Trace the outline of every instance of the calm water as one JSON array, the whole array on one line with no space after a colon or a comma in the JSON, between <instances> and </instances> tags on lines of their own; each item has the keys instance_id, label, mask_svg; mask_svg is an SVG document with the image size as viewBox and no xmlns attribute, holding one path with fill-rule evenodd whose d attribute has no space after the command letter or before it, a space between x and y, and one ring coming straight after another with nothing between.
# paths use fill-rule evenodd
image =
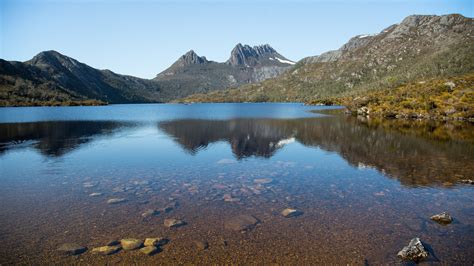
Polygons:
<instances>
[{"instance_id":1,"label":"calm water","mask_svg":"<svg viewBox=\"0 0 474 266\"><path fill-rule=\"evenodd\" d=\"M312 264L317 263L358 264L399 263L396 253L414 237L420 237L431 252L428 262L471 265L474 261L474 188L459 181L474 178L474 126L468 125L397 124L374 121L363 121L343 115L326 115L309 112L322 107L311 107L298 104L209 104L171 105L116 105L97 107L0 108L0 235L2 239L0 250L0 264L79 263L229 263L277 263ZM79 256L63 257L55 251L60 244L71 242L91 248L104 245L111 240L128 237L141 238L162 236L170 240L159 254L148 257L137 251L122 251L106 257L87 252ZM240 214L253 215L261 222L245 233L226 229L224 223ZM443 226L431 221L428 217L446 210L455 218L452 224ZM280 212L287 207L293 207L305 212L300 217L282 218ZM162 224L165 218L183 219L186 226L169 229ZM147 209L158 209L172 205L172 211L149 217L141 217ZM208 250L198 250L194 244L196 240L209 242ZM110 198L124 198L125 202L118 204L106 204ZM91 198L90 193L103 193Z\"/></svg>"}]
</instances>

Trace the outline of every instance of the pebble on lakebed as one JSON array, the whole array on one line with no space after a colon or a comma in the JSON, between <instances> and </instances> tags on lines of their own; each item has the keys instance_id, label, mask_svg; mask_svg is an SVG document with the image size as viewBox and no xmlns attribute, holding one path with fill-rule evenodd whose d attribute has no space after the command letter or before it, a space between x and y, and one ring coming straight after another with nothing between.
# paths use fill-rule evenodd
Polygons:
<instances>
[{"instance_id":1,"label":"pebble on lakebed","mask_svg":"<svg viewBox=\"0 0 474 266\"><path fill-rule=\"evenodd\" d=\"M67 243L62 245L56 250L60 253L66 255L78 255L85 252L87 249L86 247L73 243Z\"/></svg>"},{"instance_id":2,"label":"pebble on lakebed","mask_svg":"<svg viewBox=\"0 0 474 266\"><path fill-rule=\"evenodd\" d=\"M101 246L103 247L99 247L93 248L91 252L94 253L104 255L110 255L115 253L119 251L122 248L119 246Z\"/></svg>"},{"instance_id":3,"label":"pebble on lakebed","mask_svg":"<svg viewBox=\"0 0 474 266\"><path fill-rule=\"evenodd\" d=\"M141 214L141 216L145 218L148 217L155 216L160 214L160 211L152 209L147 209L146 211Z\"/></svg>"},{"instance_id":4,"label":"pebble on lakebed","mask_svg":"<svg viewBox=\"0 0 474 266\"><path fill-rule=\"evenodd\" d=\"M97 186L98 182L84 182L83 185L84 188L91 188Z\"/></svg>"},{"instance_id":5,"label":"pebble on lakebed","mask_svg":"<svg viewBox=\"0 0 474 266\"><path fill-rule=\"evenodd\" d=\"M159 251L157 247L153 246L146 246L142 248L141 247L140 252L141 252L145 254L150 256L158 252Z\"/></svg>"},{"instance_id":6,"label":"pebble on lakebed","mask_svg":"<svg viewBox=\"0 0 474 266\"><path fill-rule=\"evenodd\" d=\"M257 178L259 179L254 179L253 182L257 184L268 184L273 182L273 179L271 178Z\"/></svg>"},{"instance_id":7,"label":"pebble on lakebed","mask_svg":"<svg viewBox=\"0 0 474 266\"><path fill-rule=\"evenodd\" d=\"M124 198L112 198L108 200L107 203L108 204L117 204L121 203L126 202L126 199Z\"/></svg>"},{"instance_id":8,"label":"pebble on lakebed","mask_svg":"<svg viewBox=\"0 0 474 266\"><path fill-rule=\"evenodd\" d=\"M123 249L126 250L134 250L139 248L143 246L143 241L138 239L130 238L125 238L127 239L122 239L120 242Z\"/></svg>"},{"instance_id":9,"label":"pebble on lakebed","mask_svg":"<svg viewBox=\"0 0 474 266\"><path fill-rule=\"evenodd\" d=\"M164 222L164 224L166 227L173 228L182 226L186 224L184 221L177 219L165 219Z\"/></svg>"},{"instance_id":10,"label":"pebble on lakebed","mask_svg":"<svg viewBox=\"0 0 474 266\"><path fill-rule=\"evenodd\" d=\"M450 224L453 220L453 218L446 212L442 212L442 213L431 216L430 219L441 224Z\"/></svg>"},{"instance_id":11,"label":"pebble on lakebed","mask_svg":"<svg viewBox=\"0 0 474 266\"><path fill-rule=\"evenodd\" d=\"M200 250L204 250L208 249L209 245L207 241L200 241L196 240L198 241L194 241L194 243L197 249Z\"/></svg>"},{"instance_id":12,"label":"pebble on lakebed","mask_svg":"<svg viewBox=\"0 0 474 266\"><path fill-rule=\"evenodd\" d=\"M281 213L281 215L287 218L294 217L298 216L303 214L303 212L299 210L291 208L288 208L284 209Z\"/></svg>"},{"instance_id":13,"label":"pebble on lakebed","mask_svg":"<svg viewBox=\"0 0 474 266\"><path fill-rule=\"evenodd\" d=\"M169 241L165 238L146 238L144 242L144 246L158 246L166 244Z\"/></svg>"},{"instance_id":14,"label":"pebble on lakebed","mask_svg":"<svg viewBox=\"0 0 474 266\"><path fill-rule=\"evenodd\" d=\"M402 250L398 252L397 256L402 259L405 260L410 260L415 262L419 262L427 257L428 257L428 253L423 245L421 241L418 237L416 237L411 240L408 246L405 246Z\"/></svg>"},{"instance_id":15,"label":"pebble on lakebed","mask_svg":"<svg viewBox=\"0 0 474 266\"><path fill-rule=\"evenodd\" d=\"M251 229L261 222L255 217L251 215L239 215L227 220L224 224L224 228L228 230L239 231L247 231Z\"/></svg>"}]
</instances>

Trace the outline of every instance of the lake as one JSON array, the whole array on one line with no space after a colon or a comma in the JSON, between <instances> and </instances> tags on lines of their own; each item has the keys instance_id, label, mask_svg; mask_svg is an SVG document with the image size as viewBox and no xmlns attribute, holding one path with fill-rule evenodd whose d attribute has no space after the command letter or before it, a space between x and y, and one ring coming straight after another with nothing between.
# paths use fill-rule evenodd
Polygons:
<instances>
[{"instance_id":1,"label":"lake","mask_svg":"<svg viewBox=\"0 0 474 266\"><path fill-rule=\"evenodd\" d=\"M72 264L136 263L145 264L209 263L362 264L400 263L397 254L413 237L420 237L431 254L426 261L469 266L474 262L474 190L472 185L463 183L463 179L474 179L474 127L470 124L449 124L414 121L383 121L360 119L342 114L338 107L323 107L276 103L250 104L151 104L84 107L0 108L0 233L3 243L0 249L0 264ZM129 238L165 237L168 241L155 256L147 256L137 251L120 251L107 257L94 254L90 250L111 241ZM63 243L75 243L87 247L89 251L77 256L63 256L56 251ZM455 219L448 226L429 220L431 216L446 211ZM164 219L179 219L186 223L182 226L169 228L164 225ZM288 218L280 214L286 208L296 208L301 215ZM242 226L238 217L246 217L250 224Z\"/></svg>"}]
</instances>

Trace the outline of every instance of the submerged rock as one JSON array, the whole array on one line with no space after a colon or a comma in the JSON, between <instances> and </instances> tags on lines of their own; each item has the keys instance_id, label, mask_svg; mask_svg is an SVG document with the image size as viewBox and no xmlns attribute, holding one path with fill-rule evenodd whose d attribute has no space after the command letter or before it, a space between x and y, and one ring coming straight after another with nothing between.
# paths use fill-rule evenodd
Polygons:
<instances>
[{"instance_id":1,"label":"submerged rock","mask_svg":"<svg viewBox=\"0 0 474 266\"><path fill-rule=\"evenodd\" d=\"M303 212L299 210L291 208L288 208L284 209L281 213L281 215L287 218L294 217L298 216L303 214Z\"/></svg>"},{"instance_id":2,"label":"submerged rock","mask_svg":"<svg viewBox=\"0 0 474 266\"><path fill-rule=\"evenodd\" d=\"M107 204L117 204L121 203L126 202L126 199L124 198L111 198L113 199L109 199L107 202Z\"/></svg>"},{"instance_id":3,"label":"submerged rock","mask_svg":"<svg viewBox=\"0 0 474 266\"><path fill-rule=\"evenodd\" d=\"M175 219L166 219L165 218L164 223L165 226L170 228L175 227L179 227L185 225L185 222L181 220Z\"/></svg>"},{"instance_id":4,"label":"submerged rock","mask_svg":"<svg viewBox=\"0 0 474 266\"><path fill-rule=\"evenodd\" d=\"M240 198L235 198L231 196L233 195L229 194L224 194L223 199L225 200L223 201L230 202L239 202L240 200Z\"/></svg>"},{"instance_id":5,"label":"submerged rock","mask_svg":"<svg viewBox=\"0 0 474 266\"><path fill-rule=\"evenodd\" d=\"M258 219L251 215L239 215L237 216L232 218L228 220L224 223L224 228L229 230L240 231L247 231L253 228L260 222Z\"/></svg>"},{"instance_id":6,"label":"submerged rock","mask_svg":"<svg viewBox=\"0 0 474 266\"><path fill-rule=\"evenodd\" d=\"M150 256L156 254L158 252L158 248L154 246L146 246L142 248L141 247L140 252L141 252L145 254Z\"/></svg>"},{"instance_id":7,"label":"submerged rock","mask_svg":"<svg viewBox=\"0 0 474 266\"><path fill-rule=\"evenodd\" d=\"M441 224L448 224L452 222L453 220L453 218L446 212L442 212L444 213L437 214L430 217L430 219L437 222Z\"/></svg>"},{"instance_id":8,"label":"submerged rock","mask_svg":"<svg viewBox=\"0 0 474 266\"><path fill-rule=\"evenodd\" d=\"M142 247L143 243L143 241L138 239L130 238L125 238L127 239L123 239L120 241L123 249L126 250L134 250L139 248Z\"/></svg>"},{"instance_id":9,"label":"submerged rock","mask_svg":"<svg viewBox=\"0 0 474 266\"><path fill-rule=\"evenodd\" d=\"M267 184L273 182L273 179L271 178L257 178L259 179L254 179L253 182L257 184Z\"/></svg>"},{"instance_id":10,"label":"submerged rock","mask_svg":"<svg viewBox=\"0 0 474 266\"><path fill-rule=\"evenodd\" d=\"M208 248L209 246L208 242L206 241L200 241L196 240L198 241L194 241L194 243L198 250L204 250Z\"/></svg>"},{"instance_id":11,"label":"submerged rock","mask_svg":"<svg viewBox=\"0 0 474 266\"><path fill-rule=\"evenodd\" d=\"M110 255L115 253L119 251L122 248L119 246L107 246L109 245L105 246L93 248L91 252L94 253L104 255Z\"/></svg>"},{"instance_id":12,"label":"submerged rock","mask_svg":"<svg viewBox=\"0 0 474 266\"><path fill-rule=\"evenodd\" d=\"M84 182L83 185L84 188L90 188L94 187L99 183L95 182L89 181L91 182Z\"/></svg>"},{"instance_id":13,"label":"submerged rock","mask_svg":"<svg viewBox=\"0 0 474 266\"><path fill-rule=\"evenodd\" d=\"M428 257L428 253L422 243L420 239L416 237L411 240L409 244L402 249L397 255L400 258L404 260L410 260L416 262L418 262Z\"/></svg>"},{"instance_id":14,"label":"submerged rock","mask_svg":"<svg viewBox=\"0 0 474 266\"><path fill-rule=\"evenodd\" d=\"M171 212L173 209L173 207L172 206L167 206L162 208L158 211L160 212L165 213Z\"/></svg>"},{"instance_id":15,"label":"submerged rock","mask_svg":"<svg viewBox=\"0 0 474 266\"><path fill-rule=\"evenodd\" d=\"M144 242L144 246L158 246L166 244L169 241L165 238L146 238Z\"/></svg>"},{"instance_id":16,"label":"submerged rock","mask_svg":"<svg viewBox=\"0 0 474 266\"><path fill-rule=\"evenodd\" d=\"M87 248L74 243L66 243L62 245L56 250L60 253L64 255L77 255L83 253L87 250Z\"/></svg>"},{"instance_id":17,"label":"submerged rock","mask_svg":"<svg viewBox=\"0 0 474 266\"><path fill-rule=\"evenodd\" d=\"M156 210L150 209L147 210L140 215L145 218L148 217L159 215L160 212Z\"/></svg>"}]
</instances>

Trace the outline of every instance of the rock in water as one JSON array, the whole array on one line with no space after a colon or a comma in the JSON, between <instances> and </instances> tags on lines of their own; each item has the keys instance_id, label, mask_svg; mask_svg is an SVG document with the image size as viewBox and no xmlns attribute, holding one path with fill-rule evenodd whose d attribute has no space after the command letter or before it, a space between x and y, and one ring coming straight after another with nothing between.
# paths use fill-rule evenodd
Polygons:
<instances>
[{"instance_id":1,"label":"rock in water","mask_svg":"<svg viewBox=\"0 0 474 266\"><path fill-rule=\"evenodd\" d=\"M146 246L158 246L166 244L168 241L167 239L163 238L146 238L144 244Z\"/></svg>"},{"instance_id":2,"label":"rock in water","mask_svg":"<svg viewBox=\"0 0 474 266\"><path fill-rule=\"evenodd\" d=\"M460 180L461 183L474 185L474 180L468 179L467 179Z\"/></svg>"},{"instance_id":3,"label":"rock in water","mask_svg":"<svg viewBox=\"0 0 474 266\"><path fill-rule=\"evenodd\" d=\"M142 213L142 217L144 217L144 218L158 215L160 212L156 210L150 209L146 210L146 211Z\"/></svg>"},{"instance_id":4,"label":"rock in water","mask_svg":"<svg viewBox=\"0 0 474 266\"><path fill-rule=\"evenodd\" d=\"M124 239L123 239L120 241L123 249L126 250L134 250L139 248L143 245L143 241L138 239L128 238Z\"/></svg>"},{"instance_id":5,"label":"rock in water","mask_svg":"<svg viewBox=\"0 0 474 266\"><path fill-rule=\"evenodd\" d=\"M260 184L268 184L273 182L273 179L271 178L260 178L252 180L255 182L253 183Z\"/></svg>"},{"instance_id":6,"label":"rock in water","mask_svg":"<svg viewBox=\"0 0 474 266\"><path fill-rule=\"evenodd\" d=\"M158 248L154 246L147 246L142 248L141 247L140 252L141 252L145 254L150 256L158 252Z\"/></svg>"},{"instance_id":7,"label":"rock in water","mask_svg":"<svg viewBox=\"0 0 474 266\"><path fill-rule=\"evenodd\" d=\"M172 211L173 209L173 207L171 206L167 206L162 208L159 210L159 212L168 213Z\"/></svg>"},{"instance_id":8,"label":"rock in water","mask_svg":"<svg viewBox=\"0 0 474 266\"><path fill-rule=\"evenodd\" d=\"M108 255L113 254L117 252L121 249L120 246L103 246L101 247L97 247L91 250L93 251L90 252L104 255Z\"/></svg>"},{"instance_id":9,"label":"rock in water","mask_svg":"<svg viewBox=\"0 0 474 266\"><path fill-rule=\"evenodd\" d=\"M431 219L432 220L437 222L441 224L450 224L453 220L453 218L446 212L442 212L444 213L437 214L430 217Z\"/></svg>"},{"instance_id":10,"label":"rock in water","mask_svg":"<svg viewBox=\"0 0 474 266\"><path fill-rule=\"evenodd\" d=\"M298 216L303 214L303 212L299 210L290 208L288 208L284 209L281 213L281 215L282 215L287 218L294 217Z\"/></svg>"},{"instance_id":11,"label":"rock in water","mask_svg":"<svg viewBox=\"0 0 474 266\"><path fill-rule=\"evenodd\" d=\"M90 197L97 197L102 195L102 193L97 192L89 194Z\"/></svg>"},{"instance_id":12,"label":"rock in water","mask_svg":"<svg viewBox=\"0 0 474 266\"><path fill-rule=\"evenodd\" d=\"M208 242L206 241L194 241L194 243L196 246L198 250L204 250L208 248L209 246Z\"/></svg>"},{"instance_id":13,"label":"rock in water","mask_svg":"<svg viewBox=\"0 0 474 266\"><path fill-rule=\"evenodd\" d=\"M125 202L127 200L124 198L114 198L110 199L106 202L109 204L116 204Z\"/></svg>"},{"instance_id":14,"label":"rock in water","mask_svg":"<svg viewBox=\"0 0 474 266\"><path fill-rule=\"evenodd\" d=\"M84 188L90 188L94 187L99 183L95 182L89 181L91 182L84 182L83 185Z\"/></svg>"},{"instance_id":15,"label":"rock in water","mask_svg":"<svg viewBox=\"0 0 474 266\"><path fill-rule=\"evenodd\" d=\"M234 217L224 223L224 228L229 230L240 231L247 231L251 229L257 225L260 221L258 219L251 215L241 215Z\"/></svg>"},{"instance_id":16,"label":"rock in water","mask_svg":"<svg viewBox=\"0 0 474 266\"><path fill-rule=\"evenodd\" d=\"M411 240L408 246L406 246L396 255L399 257L404 260L411 260L415 262L418 262L428 257L428 253L424 247L420 239L416 237Z\"/></svg>"},{"instance_id":17,"label":"rock in water","mask_svg":"<svg viewBox=\"0 0 474 266\"><path fill-rule=\"evenodd\" d=\"M65 255L77 255L83 253L87 250L87 248L74 243L67 243L62 245L56 250L59 252Z\"/></svg>"},{"instance_id":18,"label":"rock in water","mask_svg":"<svg viewBox=\"0 0 474 266\"><path fill-rule=\"evenodd\" d=\"M164 223L165 226L170 228L175 227L179 227L185 225L185 222L181 220L175 219L166 219L165 218Z\"/></svg>"}]
</instances>

